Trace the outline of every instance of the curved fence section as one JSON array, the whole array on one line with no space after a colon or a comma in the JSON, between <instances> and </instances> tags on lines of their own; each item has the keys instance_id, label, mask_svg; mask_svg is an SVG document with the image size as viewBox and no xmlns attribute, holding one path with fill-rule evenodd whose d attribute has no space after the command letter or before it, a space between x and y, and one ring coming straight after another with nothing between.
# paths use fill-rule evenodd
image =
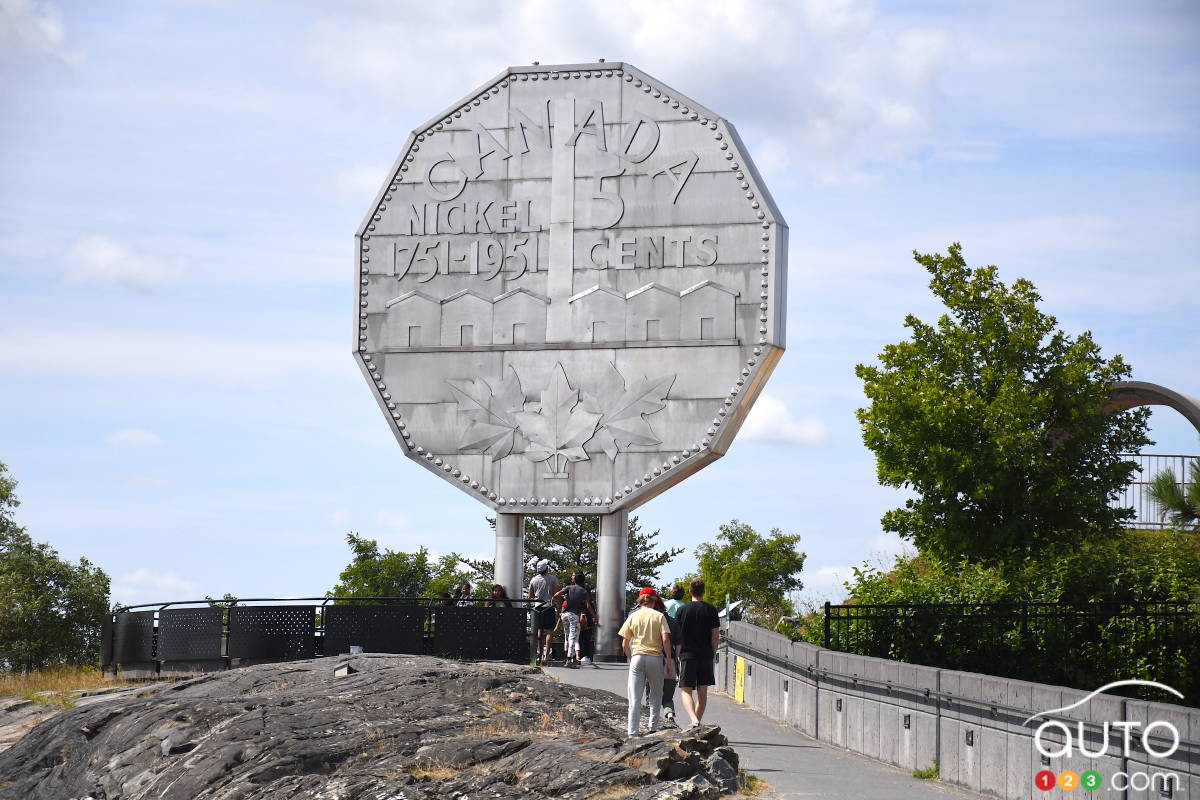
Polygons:
<instances>
[{"instance_id":1,"label":"curved fence section","mask_svg":"<svg viewBox=\"0 0 1200 800\"><path fill-rule=\"evenodd\" d=\"M1124 679L1139 678L1167 683L1192 698L1200 697L1200 602L1184 600L1151 602L1059 602L844 605L825 604L823 645L826 649L935 667L1066 686L1093 687ZM1139 696L1144 687L1117 691Z\"/></svg>"},{"instance_id":2,"label":"curved fence section","mask_svg":"<svg viewBox=\"0 0 1200 800\"><path fill-rule=\"evenodd\" d=\"M466 660L498 660L524 664L532 659L533 645L530 615L534 600L507 600L508 605L493 605L482 599L447 605L441 598L331 598L263 598L229 601L181 601L117 608L106 621L101 651L103 669L135 677L186 674L219 670L256 663L286 661L363 652L430 655Z\"/></svg>"}]
</instances>

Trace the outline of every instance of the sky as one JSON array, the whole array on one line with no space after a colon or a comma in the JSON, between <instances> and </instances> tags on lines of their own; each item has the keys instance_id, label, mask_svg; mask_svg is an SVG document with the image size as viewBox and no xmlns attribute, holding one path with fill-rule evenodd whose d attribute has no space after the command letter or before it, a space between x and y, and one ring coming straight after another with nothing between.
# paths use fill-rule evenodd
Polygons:
<instances>
[{"instance_id":1,"label":"sky","mask_svg":"<svg viewBox=\"0 0 1200 800\"><path fill-rule=\"evenodd\" d=\"M905 335L905 314L933 321L940 312L911 253L942 251L958 240L970 265L996 264L1002 280L1031 279L1067 333L1091 331L1107 357L1121 353L1139 378L1200 397L1200 7L1190 2L863 2L859 0L698 0L510 1L502 6L470 2L123 0L102 3L0 0L0 458L19 482L17 521L71 560L84 555L111 575L115 603L218 597L324 595L350 558L344 535L353 530L389 548L491 556L493 544L484 506L404 458L351 358L353 234L412 128L512 65L628 61L736 124L790 228L787 351L727 456L634 512L662 545L687 549L661 576L670 580L694 568L693 549L730 519L801 535L806 600L838 599L854 564L884 563L905 546L878 522L904 495L879 484L853 412L866 403L853 369ZM1179 414L1160 408L1151 417L1152 453L1200 453L1200 438Z\"/></svg>"}]
</instances>

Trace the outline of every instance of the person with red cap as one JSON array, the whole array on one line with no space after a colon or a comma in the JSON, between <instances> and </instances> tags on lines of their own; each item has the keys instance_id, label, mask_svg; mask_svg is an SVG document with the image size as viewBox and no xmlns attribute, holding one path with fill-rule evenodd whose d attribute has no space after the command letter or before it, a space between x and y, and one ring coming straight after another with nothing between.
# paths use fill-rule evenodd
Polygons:
<instances>
[{"instance_id":1,"label":"person with red cap","mask_svg":"<svg viewBox=\"0 0 1200 800\"><path fill-rule=\"evenodd\" d=\"M680 667L679 656L681 639L678 624L670 614L660 594L655 598L654 608L664 616L672 646L672 652L668 654L668 659L673 666L674 675L678 675ZM677 681L675 677L667 674L663 681L661 706L663 719L667 726L677 726L674 704L674 697Z\"/></svg>"},{"instance_id":2,"label":"person with red cap","mask_svg":"<svg viewBox=\"0 0 1200 800\"><path fill-rule=\"evenodd\" d=\"M628 709L627 720L627 736L638 736L643 694L648 684L650 688L648 733L658 729L661 710L661 697L664 675L674 677L674 661L665 657L673 652L665 615L653 608L658 596L652 587L642 588L637 598L638 608L631 613L618 632L622 639L622 646L630 665L627 686Z\"/></svg>"}]
</instances>

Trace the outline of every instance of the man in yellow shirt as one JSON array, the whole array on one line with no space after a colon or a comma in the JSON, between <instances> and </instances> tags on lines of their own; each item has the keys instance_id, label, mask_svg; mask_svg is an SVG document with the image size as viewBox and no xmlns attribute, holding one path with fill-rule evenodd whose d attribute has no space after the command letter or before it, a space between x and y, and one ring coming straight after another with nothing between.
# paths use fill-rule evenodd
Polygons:
<instances>
[{"instance_id":1,"label":"man in yellow shirt","mask_svg":"<svg viewBox=\"0 0 1200 800\"><path fill-rule=\"evenodd\" d=\"M648 732L658 730L663 678L674 676L673 659L666 659L664 655L671 652L671 643L664 615L653 608L657 596L653 588L643 588L638 597L638 608L631 613L618 632L623 640L622 645L630 666L627 685L628 708L627 721L627 736L638 736L642 699L648 682L650 688Z\"/></svg>"}]
</instances>

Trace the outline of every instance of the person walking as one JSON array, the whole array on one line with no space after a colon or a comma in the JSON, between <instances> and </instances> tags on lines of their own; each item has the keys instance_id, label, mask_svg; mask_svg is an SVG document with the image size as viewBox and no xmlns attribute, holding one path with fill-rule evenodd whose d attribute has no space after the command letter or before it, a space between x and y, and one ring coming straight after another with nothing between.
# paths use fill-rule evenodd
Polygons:
<instances>
[{"instance_id":1,"label":"person walking","mask_svg":"<svg viewBox=\"0 0 1200 800\"><path fill-rule=\"evenodd\" d=\"M578 668L581 656L579 640L582 616L591 610L590 593L586 586L586 574L576 571L571 574L571 583L555 593L553 597L553 603L563 597L563 603L561 620L565 630L564 642L565 666Z\"/></svg>"},{"instance_id":2,"label":"person walking","mask_svg":"<svg viewBox=\"0 0 1200 800\"><path fill-rule=\"evenodd\" d=\"M715 685L714 659L719 643L720 621L717 610L711 605L704 601L705 585L702 579L697 578L690 582L691 602L683 605L676 615L680 633L680 671L679 686L682 693L683 706L690 718L693 728L702 722L707 703L708 686Z\"/></svg>"},{"instance_id":3,"label":"person walking","mask_svg":"<svg viewBox=\"0 0 1200 800\"><path fill-rule=\"evenodd\" d=\"M670 589L670 599L665 601L665 610L669 617L673 619L677 617L677 613L684 606L683 599L685 592L684 587L680 584L675 584Z\"/></svg>"},{"instance_id":4,"label":"person walking","mask_svg":"<svg viewBox=\"0 0 1200 800\"><path fill-rule=\"evenodd\" d=\"M594 670L600 667L595 663L594 644L594 636L596 621L594 608L590 606L580 618L580 641L581 663L590 665Z\"/></svg>"},{"instance_id":5,"label":"person walking","mask_svg":"<svg viewBox=\"0 0 1200 800\"><path fill-rule=\"evenodd\" d=\"M625 621L618 632L622 639L623 650L629 661L627 688L628 707L627 718L627 736L638 736L643 694L648 683L650 687L648 733L658 729L661 706L661 693L664 674L674 676L673 665L663 657L670 652L672 647L664 614L653 609L657 593L649 587L642 590L637 599L638 606Z\"/></svg>"},{"instance_id":6,"label":"person walking","mask_svg":"<svg viewBox=\"0 0 1200 800\"><path fill-rule=\"evenodd\" d=\"M680 633L677 621L667 613L665 604L660 596L655 598L654 609L662 613L668 626L668 631L672 645L671 651L668 657L674 668L674 675L678 677L679 669L678 655L680 648ZM674 704L674 695L677 684L677 677L664 676L661 699L662 715L666 723L676 727L676 716ZM647 698L649 698L649 688L647 688Z\"/></svg>"},{"instance_id":7,"label":"person walking","mask_svg":"<svg viewBox=\"0 0 1200 800\"><path fill-rule=\"evenodd\" d=\"M537 664L544 665L550 663L553 632L556 626L557 616L551 600L559 589L559 583L556 576L549 572L550 561L545 558L536 563L536 575L531 579L527 592L528 597L537 601L534 612L535 616L536 638L539 649Z\"/></svg>"}]
</instances>

